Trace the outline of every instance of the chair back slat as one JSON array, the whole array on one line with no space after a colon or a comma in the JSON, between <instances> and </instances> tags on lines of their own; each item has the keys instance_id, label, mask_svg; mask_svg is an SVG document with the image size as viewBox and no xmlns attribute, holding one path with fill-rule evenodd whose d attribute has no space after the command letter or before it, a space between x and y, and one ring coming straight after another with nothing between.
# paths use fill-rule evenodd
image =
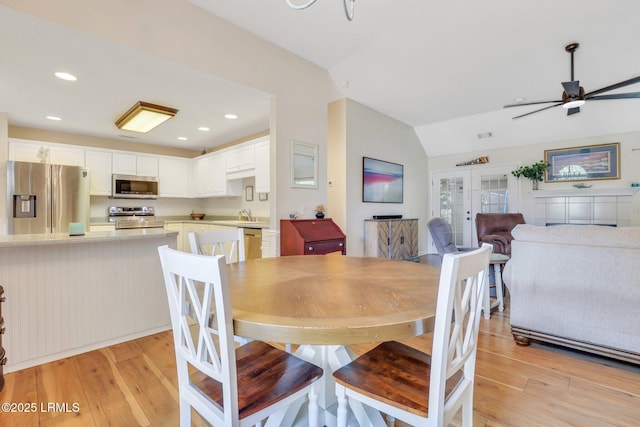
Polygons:
<instances>
[{"instance_id":1,"label":"chair back slat","mask_svg":"<svg viewBox=\"0 0 640 427\"><path fill-rule=\"evenodd\" d=\"M238 409L238 402L235 347L233 339L233 328L226 266L226 262L223 256L196 256L171 249L165 246L158 248L164 276L174 334L179 387L183 390L189 383L189 364L222 384L224 408L218 410L220 419L228 420L229 425L237 425ZM215 325L209 325L209 315L215 311ZM213 340L216 333L218 337L217 345Z\"/></svg>"},{"instance_id":2,"label":"chair back slat","mask_svg":"<svg viewBox=\"0 0 640 427\"><path fill-rule=\"evenodd\" d=\"M238 261L239 262L245 261L245 256L244 233L242 228L236 228L238 229L208 231L204 232L190 232L188 235L191 252L195 254L214 256L217 255L224 255L227 264Z\"/></svg>"},{"instance_id":3,"label":"chair back slat","mask_svg":"<svg viewBox=\"0 0 640 427\"><path fill-rule=\"evenodd\" d=\"M432 354L432 363L429 399L429 414L436 414L439 419L435 425L447 425L450 420L446 419L444 413L453 415L456 411L444 410L448 403L457 406L462 403L457 397L466 392L469 387L473 387L479 325L485 288L488 284L488 269L492 246L484 243L481 248L470 252L461 252L454 254L444 254L437 301ZM462 371L462 377L458 384L448 396L444 393L446 381Z\"/></svg>"}]
</instances>

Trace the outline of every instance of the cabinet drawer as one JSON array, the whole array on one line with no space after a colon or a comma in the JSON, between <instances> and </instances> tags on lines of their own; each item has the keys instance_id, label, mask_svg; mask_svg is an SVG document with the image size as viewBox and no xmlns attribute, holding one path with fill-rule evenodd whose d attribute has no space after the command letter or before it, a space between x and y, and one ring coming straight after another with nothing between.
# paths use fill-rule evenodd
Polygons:
<instances>
[{"instance_id":1,"label":"cabinet drawer","mask_svg":"<svg viewBox=\"0 0 640 427\"><path fill-rule=\"evenodd\" d=\"M340 239L341 240L334 240L318 242L309 242L305 244L305 255L318 254L324 254L339 251L345 253L345 244L344 240Z\"/></svg>"}]
</instances>

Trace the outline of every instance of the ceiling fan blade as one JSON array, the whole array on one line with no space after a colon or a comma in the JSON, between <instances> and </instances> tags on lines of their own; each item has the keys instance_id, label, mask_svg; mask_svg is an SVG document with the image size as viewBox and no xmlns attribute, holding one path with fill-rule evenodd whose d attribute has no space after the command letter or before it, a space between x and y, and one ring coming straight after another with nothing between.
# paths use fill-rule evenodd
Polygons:
<instances>
[{"instance_id":1,"label":"ceiling fan blade","mask_svg":"<svg viewBox=\"0 0 640 427\"><path fill-rule=\"evenodd\" d=\"M585 97L585 99L590 100L596 100L617 99L621 99L640 98L640 92L634 92L632 93L611 94L607 95L599 95L587 97Z\"/></svg>"},{"instance_id":2,"label":"ceiling fan blade","mask_svg":"<svg viewBox=\"0 0 640 427\"><path fill-rule=\"evenodd\" d=\"M573 108L569 108L567 112L567 116L572 115L580 112L580 107L575 107Z\"/></svg>"},{"instance_id":3,"label":"ceiling fan blade","mask_svg":"<svg viewBox=\"0 0 640 427\"><path fill-rule=\"evenodd\" d=\"M609 91L624 87L633 84L640 83L640 76L623 81L614 84L585 94L585 97L598 94Z\"/></svg>"},{"instance_id":4,"label":"ceiling fan blade","mask_svg":"<svg viewBox=\"0 0 640 427\"><path fill-rule=\"evenodd\" d=\"M570 81L568 82L562 82L562 87L563 85L564 90L569 97L575 97L579 96L580 89L579 82L580 81Z\"/></svg>"},{"instance_id":5,"label":"ceiling fan blade","mask_svg":"<svg viewBox=\"0 0 640 427\"><path fill-rule=\"evenodd\" d=\"M524 103L519 103L504 105L503 108L508 108L522 106L533 105L549 103L562 103L562 100L549 100L545 101L540 101Z\"/></svg>"},{"instance_id":6,"label":"ceiling fan blade","mask_svg":"<svg viewBox=\"0 0 640 427\"><path fill-rule=\"evenodd\" d=\"M530 115L547 109L562 105L562 102L560 102L553 105L552 105L536 110L517 116L516 116L511 119L515 119ZM520 104L523 105L525 104Z\"/></svg>"}]
</instances>

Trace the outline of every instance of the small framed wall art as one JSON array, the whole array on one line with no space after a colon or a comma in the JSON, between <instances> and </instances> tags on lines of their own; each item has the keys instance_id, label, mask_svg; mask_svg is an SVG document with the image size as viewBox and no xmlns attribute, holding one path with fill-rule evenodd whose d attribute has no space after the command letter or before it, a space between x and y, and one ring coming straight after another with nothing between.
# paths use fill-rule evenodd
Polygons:
<instances>
[{"instance_id":1,"label":"small framed wall art","mask_svg":"<svg viewBox=\"0 0 640 427\"><path fill-rule=\"evenodd\" d=\"M245 200L248 201L253 201L254 197L254 191L253 193L254 187L252 186L246 186L245 189Z\"/></svg>"}]
</instances>

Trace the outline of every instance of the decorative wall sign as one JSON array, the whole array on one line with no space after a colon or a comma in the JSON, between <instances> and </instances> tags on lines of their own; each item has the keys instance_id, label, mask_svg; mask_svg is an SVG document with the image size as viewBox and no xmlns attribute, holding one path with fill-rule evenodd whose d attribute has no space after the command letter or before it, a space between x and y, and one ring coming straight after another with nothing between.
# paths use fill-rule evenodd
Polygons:
<instances>
[{"instance_id":1,"label":"decorative wall sign","mask_svg":"<svg viewBox=\"0 0 640 427\"><path fill-rule=\"evenodd\" d=\"M246 186L245 189L245 200L248 201L253 201L253 191L254 187L252 186Z\"/></svg>"},{"instance_id":2,"label":"decorative wall sign","mask_svg":"<svg viewBox=\"0 0 640 427\"><path fill-rule=\"evenodd\" d=\"M458 166L463 166L479 164L484 164L489 163L489 157L487 156L483 156L476 159L470 161L457 164L455 165Z\"/></svg>"},{"instance_id":3,"label":"decorative wall sign","mask_svg":"<svg viewBox=\"0 0 640 427\"><path fill-rule=\"evenodd\" d=\"M596 145L566 148L551 150L545 150L545 160L550 164L545 177L545 182L564 181L579 181L605 179L620 179L620 168L619 143L611 143Z\"/></svg>"},{"instance_id":4,"label":"decorative wall sign","mask_svg":"<svg viewBox=\"0 0 640 427\"><path fill-rule=\"evenodd\" d=\"M267 201L269 193L263 192L259 193L258 192L259 201Z\"/></svg>"}]
</instances>

